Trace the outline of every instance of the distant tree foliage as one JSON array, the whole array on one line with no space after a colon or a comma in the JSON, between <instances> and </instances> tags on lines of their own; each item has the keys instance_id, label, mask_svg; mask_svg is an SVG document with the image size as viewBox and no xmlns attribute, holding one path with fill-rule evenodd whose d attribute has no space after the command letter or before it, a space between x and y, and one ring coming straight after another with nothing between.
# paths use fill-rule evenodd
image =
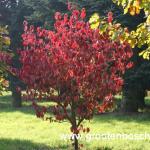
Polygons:
<instances>
[{"instance_id":1,"label":"distant tree foliage","mask_svg":"<svg viewBox=\"0 0 150 150\"><path fill-rule=\"evenodd\" d=\"M124 9L124 13L127 14L125 13L130 13L130 15L135 16L133 15L138 15L142 9L143 11L144 9L145 14L145 18L146 18L144 23L141 23L136 30L137 31L133 31L133 39L137 39L133 41L135 42L134 43L135 47L137 45L139 47L143 47L141 46L146 45L145 50L140 53L140 55L142 55L144 59L150 59L150 0L129 0L131 1L125 0L112 0L115 2L119 5L122 5Z\"/></svg>"},{"instance_id":2,"label":"distant tree foliage","mask_svg":"<svg viewBox=\"0 0 150 150\"><path fill-rule=\"evenodd\" d=\"M8 49L10 44L10 40L8 36L8 32L5 27L1 27L0 25L0 94L8 88L8 84L9 85L7 80L6 79L6 78L8 74L8 69L9 71L8 65L12 64L11 63L11 56L8 52Z\"/></svg>"}]
</instances>

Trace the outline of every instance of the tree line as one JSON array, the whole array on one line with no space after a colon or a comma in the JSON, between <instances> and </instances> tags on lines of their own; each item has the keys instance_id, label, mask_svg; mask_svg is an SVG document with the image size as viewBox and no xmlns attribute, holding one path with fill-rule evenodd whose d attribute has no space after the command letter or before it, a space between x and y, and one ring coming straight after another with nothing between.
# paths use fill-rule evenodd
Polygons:
<instances>
[{"instance_id":1,"label":"tree line","mask_svg":"<svg viewBox=\"0 0 150 150\"><path fill-rule=\"evenodd\" d=\"M59 11L63 13L69 13L67 9L66 0L40 0L36 1L32 0L18 0L20 1L12 0L2 0L0 3L0 22L1 26L8 25L8 29L11 42L9 49L13 52L14 56L13 57L13 67L19 68L21 66L17 52L17 50L22 48L21 42L22 42L21 34L23 33L23 21L26 20L31 24L34 24L35 26L39 26L43 27L47 29L53 29L54 17L54 12ZM147 90L150 88L149 83L150 79L149 72L149 68L150 64L148 60L144 60L143 58L139 57L139 53L147 46L143 45L142 49L137 47L133 48L134 55L133 55L132 59L135 65L131 70L126 72L124 77L125 83L123 87L122 96L123 94L123 99L121 105L121 111L129 112L130 111L136 111L140 108L143 108L145 105L144 98ZM137 26L141 23L146 21L144 12L142 9L138 15L132 16L129 14L123 14L124 10L110 0L103 0L99 1L93 0L88 2L85 0L76 2L78 1L71 1L79 8L85 7L87 11L87 15L86 19L88 20L93 13L97 12L102 17L106 16L109 11L112 11L114 15L114 19L124 27L128 27L129 30L136 30ZM18 86L25 88L27 87L17 78L9 73L8 78L10 82L10 87L8 88L12 91L13 101L13 107L21 107L21 93L17 89Z\"/></svg>"}]
</instances>

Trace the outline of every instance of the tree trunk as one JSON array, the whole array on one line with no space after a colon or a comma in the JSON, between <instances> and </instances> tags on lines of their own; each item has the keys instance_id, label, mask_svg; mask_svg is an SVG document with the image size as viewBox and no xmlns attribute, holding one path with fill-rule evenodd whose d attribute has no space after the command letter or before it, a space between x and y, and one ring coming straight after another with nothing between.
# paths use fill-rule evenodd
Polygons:
<instances>
[{"instance_id":1,"label":"tree trunk","mask_svg":"<svg viewBox=\"0 0 150 150\"><path fill-rule=\"evenodd\" d=\"M72 101L71 111L72 119L72 126L74 131L78 129L76 118L75 108L75 104L73 99ZM77 139L78 133L74 132L74 134L76 134L74 137L74 144L73 142L74 146L74 150L79 150L78 137Z\"/></svg>"},{"instance_id":2,"label":"tree trunk","mask_svg":"<svg viewBox=\"0 0 150 150\"><path fill-rule=\"evenodd\" d=\"M74 150L79 150L78 143L77 134L74 139Z\"/></svg>"},{"instance_id":3,"label":"tree trunk","mask_svg":"<svg viewBox=\"0 0 150 150\"><path fill-rule=\"evenodd\" d=\"M135 87L131 87L133 88L127 88L125 89L124 87L123 91L123 95L121 103L121 107L120 111L124 113L137 112L138 112L139 107L140 108L143 108L145 105L144 96L145 98L145 90L141 88Z\"/></svg>"},{"instance_id":4,"label":"tree trunk","mask_svg":"<svg viewBox=\"0 0 150 150\"><path fill-rule=\"evenodd\" d=\"M138 104L139 108L143 109L144 107L145 109L145 101L146 91L144 90L142 90L138 92L139 94L139 99Z\"/></svg>"},{"instance_id":5,"label":"tree trunk","mask_svg":"<svg viewBox=\"0 0 150 150\"><path fill-rule=\"evenodd\" d=\"M11 67L18 69L21 67L21 64L19 60L19 54L17 52L18 49L21 49L22 46L21 41L21 33L23 32L22 25L24 18L24 17L21 11L23 10L21 8L19 9L17 8L21 7L22 1L18 1L18 3L14 3L11 7L10 11L11 15L10 25L9 28L10 38L11 40L10 49L13 53L13 55ZM20 82L17 76L10 75L9 77L10 85L10 89L12 93L13 100L12 101L12 106L16 108L17 107L21 107L21 92L18 92L16 89L16 87L20 86Z\"/></svg>"},{"instance_id":6,"label":"tree trunk","mask_svg":"<svg viewBox=\"0 0 150 150\"><path fill-rule=\"evenodd\" d=\"M138 106L137 99L133 96L135 96L135 90L133 89L127 89L123 90L123 95L121 103L121 107L120 111L124 113L131 112L137 112L138 110Z\"/></svg>"},{"instance_id":7,"label":"tree trunk","mask_svg":"<svg viewBox=\"0 0 150 150\"><path fill-rule=\"evenodd\" d=\"M15 90L12 90L12 94L13 100L12 101L12 105L14 108L18 108L22 106L21 94L22 93Z\"/></svg>"},{"instance_id":8,"label":"tree trunk","mask_svg":"<svg viewBox=\"0 0 150 150\"><path fill-rule=\"evenodd\" d=\"M10 85L10 89L12 93L12 106L15 108L21 107L22 106L21 91L17 91L17 87L21 87L20 86L18 79L14 76L10 74L9 77Z\"/></svg>"}]
</instances>

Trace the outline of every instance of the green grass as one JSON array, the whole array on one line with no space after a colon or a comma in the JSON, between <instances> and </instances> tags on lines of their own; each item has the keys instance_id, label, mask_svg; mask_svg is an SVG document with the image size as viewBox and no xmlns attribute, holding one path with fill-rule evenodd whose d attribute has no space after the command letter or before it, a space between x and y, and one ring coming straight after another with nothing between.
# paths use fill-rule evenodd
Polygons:
<instances>
[{"instance_id":1,"label":"green grass","mask_svg":"<svg viewBox=\"0 0 150 150\"><path fill-rule=\"evenodd\" d=\"M59 137L63 134L70 134L70 124L66 121L62 123L50 123L37 118L36 117L33 110L28 103L24 102L24 107L17 109L11 108L11 99L10 95L0 96L0 150L71 150L70 140L64 141ZM145 133L145 132L150 134L150 114L145 112L145 113L132 114L124 116L124 115L114 113L101 115L97 115L92 121L88 122L88 121L84 122L85 126L91 129L90 134L111 133L123 133L127 134L134 133ZM84 145L84 150L149 150L150 144L150 139L140 140L126 140L122 139L112 140L114 139L108 140L100 140L96 139L89 142L84 140L80 140Z\"/></svg>"}]
</instances>

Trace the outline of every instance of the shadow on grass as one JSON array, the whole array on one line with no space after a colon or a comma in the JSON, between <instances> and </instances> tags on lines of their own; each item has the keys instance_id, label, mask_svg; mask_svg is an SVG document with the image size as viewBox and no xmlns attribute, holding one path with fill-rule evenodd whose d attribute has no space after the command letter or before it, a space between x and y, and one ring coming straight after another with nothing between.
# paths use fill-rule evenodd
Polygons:
<instances>
[{"instance_id":1,"label":"shadow on grass","mask_svg":"<svg viewBox=\"0 0 150 150\"><path fill-rule=\"evenodd\" d=\"M12 99L11 95L7 95L3 96L0 96L0 112L13 112L20 111L20 112L28 114L35 115L34 111L31 105L29 105L23 104L23 107L19 108L13 108L12 105Z\"/></svg>"},{"instance_id":2,"label":"shadow on grass","mask_svg":"<svg viewBox=\"0 0 150 150\"><path fill-rule=\"evenodd\" d=\"M12 105L12 99L11 95L7 95L3 96L0 96L0 112L14 112L18 111L26 114L35 115L35 112L32 106L32 103L29 101L27 101L23 100L22 105L22 107L18 108L13 108ZM40 104L43 105L45 105L43 104L48 102L45 101L41 101ZM50 110L52 106L50 104Z\"/></svg>"},{"instance_id":3,"label":"shadow on grass","mask_svg":"<svg viewBox=\"0 0 150 150\"><path fill-rule=\"evenodd\" d=\"M0 150L67 150L67 145L58 145L58 147L54 147L43 145L45 144L37 143L32 143L31 141L25 140L12 139L8 139L0 138Z\"/></svg>"},{"instance_id":4,"label":"shadow on grass","mask_svg":"<svg viewBox=\"0 0 150 150\"><path fill-rule=\"evenodd\" d=\"M128 122L133 122L143 124L149 123L150 125L150 112L138 113L132 113L124 114L117 112L113 112L115 113L108 113L104 114L96 115L94 119L95 119L96 122L105 123L112 123L112 124L119 121L121 122L130 123Z\"/></svg>"},{"instance_id":5,"label":"shadow on grass","mask_svg":"<svg viewBox=\"0 0 150 150\"><path fill-rule=\"evenodd\" d=\"M70 145L63 145L65 144L61 145L53 146L48 146L44 144L40 143L34 143L30 141L26 140L12 139L10 139L0 138L0 150L71 150L74 148ZM100 148L96 147L93 149L97 150L112 150L112 148L110 147L104 146L106 147L98 147ZM88 147L88 143L86 146L85 144L83 149L87 147ZM94 150L92 149L87 149L90 150Z\"/></svg>"},{"instance_id":6,"label":"shadow on grass","mask_svg":"<svg viewBox=\"0 0 150 150\"><path fill-rule=\"evenodd\" d=\"M123 114L116 112L112 113L108 113L97 115L94 117L96 122L97 122L97 121L102 123L104 122L108 122L113 123L115 121L132 122L145 123L150 123L150 112L138 113L137 113ZM11 95L7 95L5 96L1 96L0 99L0 112L14 112L19 111L26 114L35 115L35 114L34 110L29 102L24 102L23 107L19 108L13 108L11 104L12 103L12 99Z\"/></svg>"},{"instance_id":7,"label":"shadow on grass","mask_svg":"<svg viewBox=\"0 0 150 150\"><path fill-rule=\"evenodd\" d=\"M0 107L1 109L11 107L11 96L9 95L5 95L7 96L0 96Z\"/></svg>"}]
</instances>

